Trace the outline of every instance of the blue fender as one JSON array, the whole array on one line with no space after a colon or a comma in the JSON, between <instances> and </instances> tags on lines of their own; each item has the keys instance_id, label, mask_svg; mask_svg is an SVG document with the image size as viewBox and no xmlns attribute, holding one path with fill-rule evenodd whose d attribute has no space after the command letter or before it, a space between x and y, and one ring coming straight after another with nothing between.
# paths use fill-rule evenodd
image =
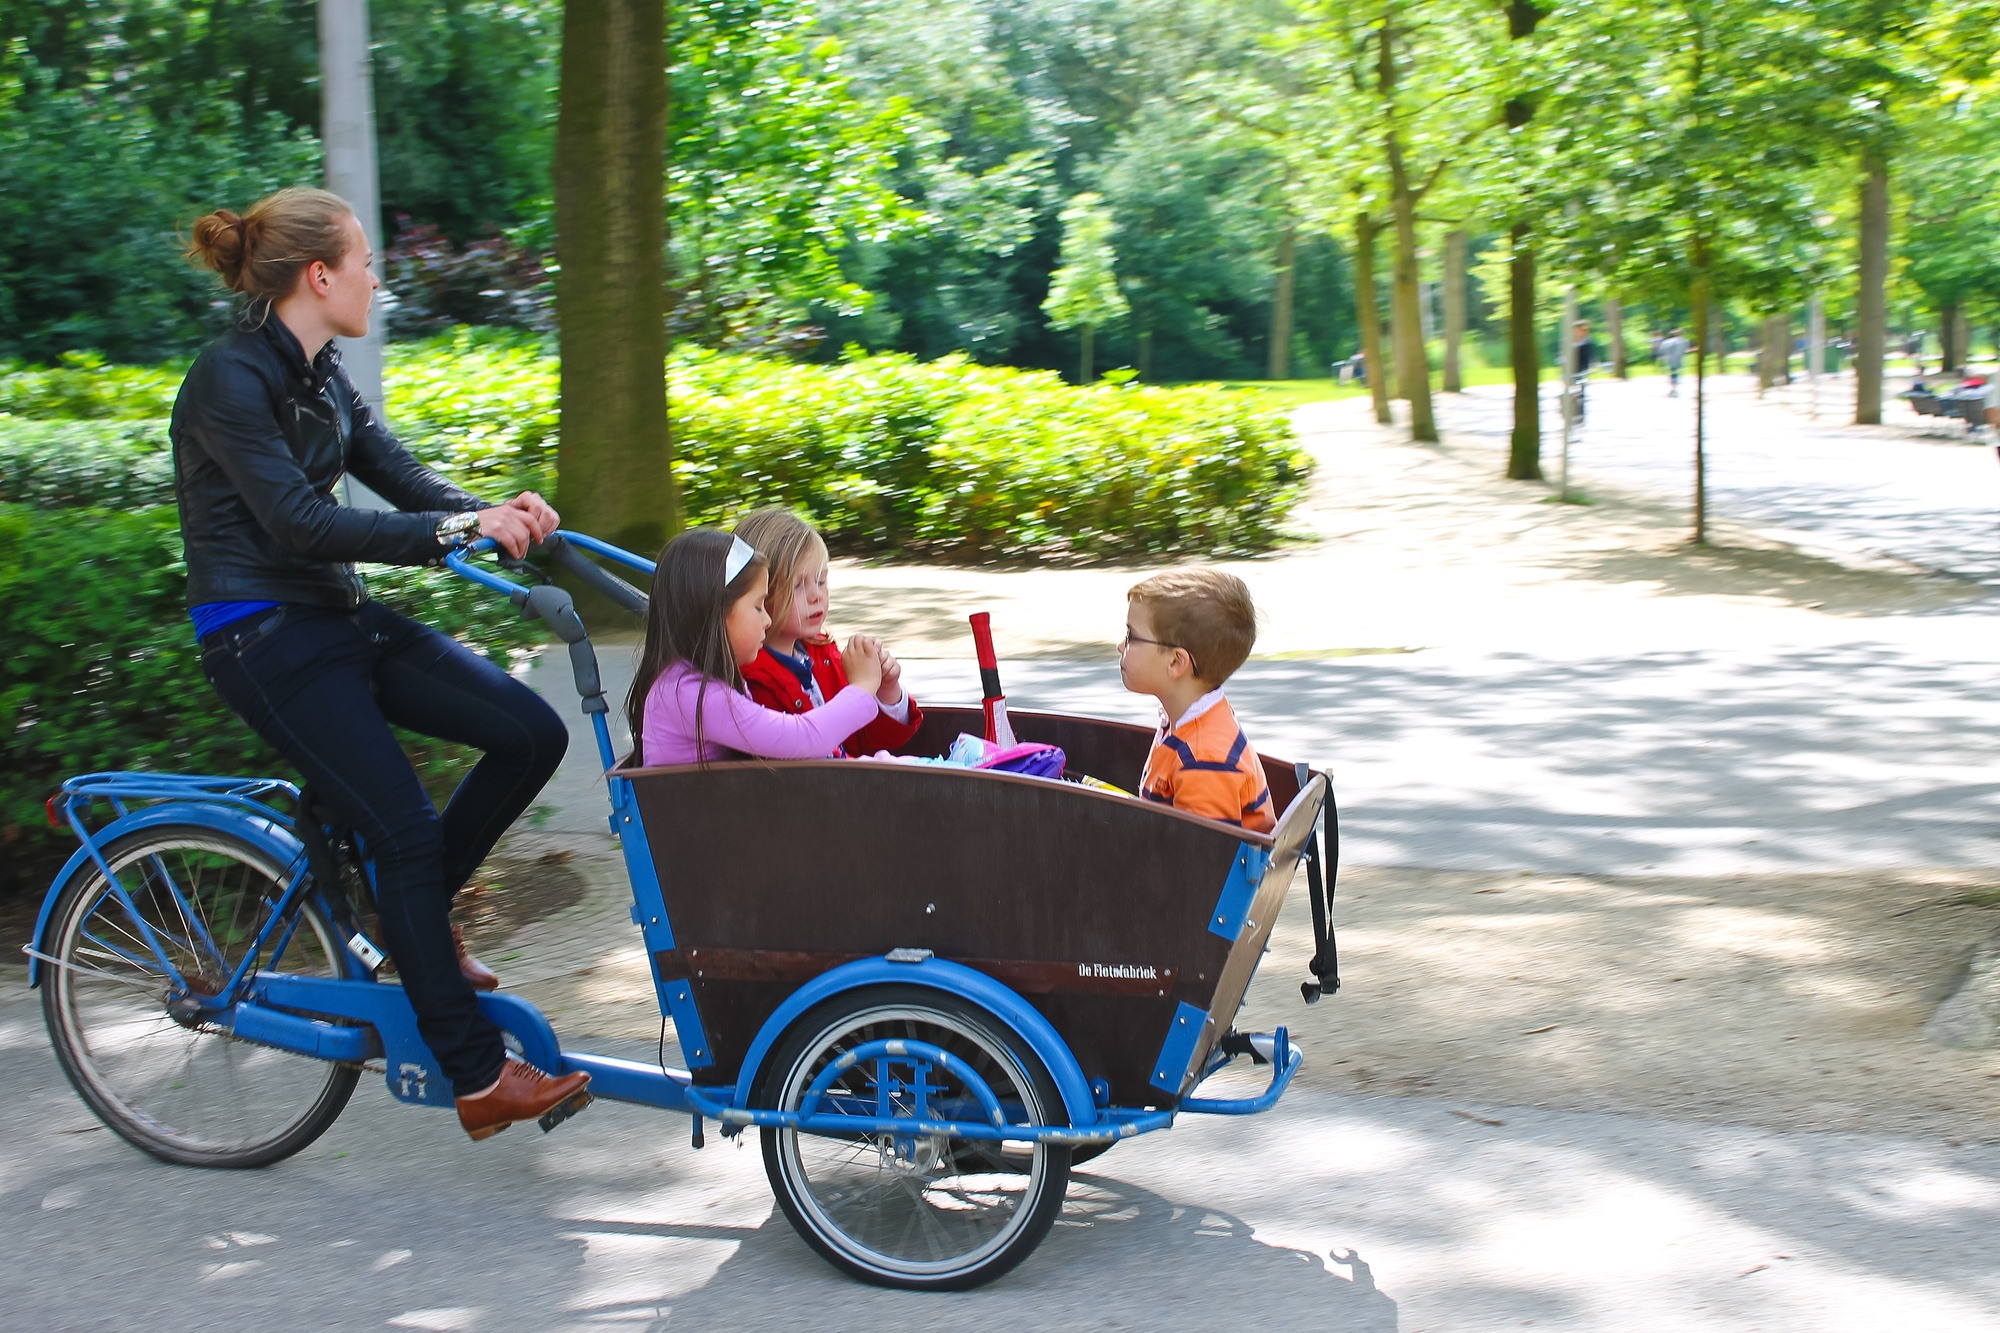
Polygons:
<instances>
[{"instance_id":1,"label":"blue fender","mask_svg":"<svg viewBox=\"0 0 2000 1333\"><path fill-rule=\"evenodd\" d=\"M276 864L289 869L304 855L302 846L291 830L278 822L237 807L209 802L166 802L126 814L92 833L93 841L100 847L130 833L166 825L195 825L236 836L268 854ZM93 863L90 848L81 846L66 862L53 881L40 910L33 933L33 947L40 953L50 953L45 936L57 901L71 881ZM29 957L29 985L39 985L41 959Z\"/></svg>"},{"instance_id":2,"label":"blue fender","mask_svg":"<svg viewBox=\"0 0 2000 1333\"><path fill-rule=\"evenodd\" d=\"M982 1007L1013 1030L1041 1060L1051 1075L1073 1127L1095 1125L1100 1117L1086 1077L1069 1048L1047 1019L1018 993L988 975L947 960L931 958L918 962L898 962L875 956L850 962L819 975L791 995L766 1021L744 1057L733 1097L734 1106L746 1108L762 1065L783 1033L805 1012L825 999L863 987L894 984L926 987L962 998Z\"/></svg>"}]
</instances>

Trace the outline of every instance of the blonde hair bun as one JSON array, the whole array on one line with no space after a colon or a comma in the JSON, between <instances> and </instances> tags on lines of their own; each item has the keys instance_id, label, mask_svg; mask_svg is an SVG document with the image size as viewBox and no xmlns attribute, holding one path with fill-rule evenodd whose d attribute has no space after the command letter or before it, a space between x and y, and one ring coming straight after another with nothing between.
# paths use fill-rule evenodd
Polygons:
<instances>
[{"instance_id":1,"label":"blonde hair bun","mask_svg":"<svg viewBox=\"0 0 2000 1333\"><path fill-rule=\"evenodd\" d=\"M255 299L274 300L291 292L300 274L313 261L336 267L345 256L352 238L347 226L354 209L344 198L323 189L291 186L266 197L240 215L228 209L217 209L195 220L186 249L186 257L215 271L229 289Z\"/></svg>"}]
</instances>

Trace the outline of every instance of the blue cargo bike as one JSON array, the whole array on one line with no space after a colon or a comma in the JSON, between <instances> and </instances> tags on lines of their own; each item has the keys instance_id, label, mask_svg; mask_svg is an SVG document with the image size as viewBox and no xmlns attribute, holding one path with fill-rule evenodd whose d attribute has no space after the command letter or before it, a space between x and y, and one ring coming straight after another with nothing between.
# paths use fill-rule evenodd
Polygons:
<instances>
[{"instance_id":1,"label":"blue cargo bike","mask_svg":"<svg viewBox=\"0 0 2000 1333\"><path fill-rule=\"evenodd\" d=\"M757 1126L773 1195L808 1245L861 1280L910 1289L963 1289L998 1277L1034 1250L1060 1210L1072 1165L1186 1114L1244 1115L1271 1107L1302 1061L1287 1032L1239 1034L1232 1023L1302 861L1319 945L1305 999L1339 985L1329 918L1338 841L1326 775L1266 758L1279 824L1268 837L1067 780L863 759L630 768L617 762L594 650L569 596L534 565L486 566L484 540L448 558L449 568L543 620L564 643L599 756L661 1013L672 1020L684 1069L565 1049L539 1009L503 992L479 998L519 1054L548 1072L588 1071L591 1095L689 1115L695 1147L710 1123L728 1137ZM106 772L69 779L48 806L82 841L51 887L28 952L56 1056L84 1102L130 1144L171 1163L232 1168L269 1166L312 1143L340 1115L364 1072L380 1072L395 1100L448 1109L453 1096L368 931L372 909L368 851L284 780ZM1070 776L1133 784L1152 741L1149 729L1073 715L1018 712L1016 736L1063 747ZM542 548L549 561L627 609L644 610L644 595L597 561L651 573L652 562L581 534L560 533ZM935 755L982 722L979 707L932 709L908 752ZM1268 1067L1268 1084L1254 1096L1201 1096L1203 1082L1240 1057ZM827 872L802 883L796 850L762 816L796 809Z\"/></svg>"}]
</instances>

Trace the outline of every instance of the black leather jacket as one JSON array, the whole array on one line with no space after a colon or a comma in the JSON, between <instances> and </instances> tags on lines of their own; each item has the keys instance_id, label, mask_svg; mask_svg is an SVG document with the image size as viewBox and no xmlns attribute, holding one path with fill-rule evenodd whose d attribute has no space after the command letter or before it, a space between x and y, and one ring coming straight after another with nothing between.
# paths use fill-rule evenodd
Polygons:
<instances>
[{"instance_id":1,"label":"black leather jacket","mask_svg":"<svg viewBox=\"0 0 2000 1333\"><path fill-rule=\"evenodd\" d=\"M210 346L194 362L175 401L170 428L191 606L214 601L259 600L306 603L352 610L367 596L352 561L423 565L444 554L434 529L449 514L489 507L420 464L393 438L354 390L331 341L309 365L299 341L274 313L254 305L244 326ZM396 507L399 513L342 506L335 487L348 471Z\"/></svg>"}]
</instances>

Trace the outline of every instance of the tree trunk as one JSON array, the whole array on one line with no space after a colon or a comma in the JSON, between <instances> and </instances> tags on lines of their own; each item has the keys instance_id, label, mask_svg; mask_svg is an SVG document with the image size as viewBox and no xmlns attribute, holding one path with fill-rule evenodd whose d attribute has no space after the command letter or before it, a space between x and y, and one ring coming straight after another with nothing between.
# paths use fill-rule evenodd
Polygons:
<instances>
[{"instance_id":1,"label":"tree trunk","mask_svg":"<svg viewBox=\"0 0 2000 1333\"><path fill-rule=\"evenodd\" d=\"M1757 363L1758 384L1760 396L1779 381L1782 373L1782 359L1788 359L1789 349L1784 344L1789 337L1789 325L1787 317L1782 315L1767 315L1761 322L1759 335L1760 345Z\"/></svg>"},{"instance_id":2,"label":"tree trunk","mask_svg":"<svg viewBox=\"0 0 2000 1333\"><path fill-rule=\"evenodd\" d=\"M1860 189L1859 247L1859 274L1854 355L1856 382L1856 423L1874 425L1881 423L1884 347L1886 339L1886 284L1888 265L1889 202L1887 161L1877 152L1868 152L1863 159L1863 178Z\"/></svg>"},{"instance_id":3,"label":"tree trunk","mask_svg":"<svg viewBox=\"0 0 2000 1333\"><path fill-rule=\"evenodd\" d=\"M1281 230L1278 241L1276 280L1268 362L1268 379L1283 380L1290 378L1290 350L1293 334L1296 236L1294 226L1288 221Z\"/></svg>"},{"instance_id":4,"label":"tree trunk","mask_svg":"<svg viewBox=\"0 0 2000 1333\"><path fill-rule=\"evenodd\" d=\"M1136 378L1142 382L1150 382L1152 375L1152 357L1153 335L1152 330L1143 330L1138 334L1137 369Z\"/></svg>"},{"instance_id":5,"label":"tree trunk","mask_svg":"<svg viewBox=\"0 0 2000 1333\"><path fill-rule=\"evenodd\" d=\"M1447 233L1445 243L1443 288L1444 316L1444 355L1442 390L1448 393L1463 392L1462 347L1467 319L1466 269L1468 237L1462 229L1455 229Z\"/></svg>"},{"instance_id":6,"label":"tree trunk","mask_svg":"<svg viewBox=\"0 0 2000 1333\"><path fill-rule=\"evenodd\" d=\"M1387 384L1387 370L1383 353L1381 323L1375 264L1375 241L1380 225L1366 212L1357 215L1355 222L1355 278L1357 310L1367 376L1376 419L1381 424L1391 424L1393 420Z\"/></svg>"},{"instance_id":7,"label":"tree trunk","mask_svg":"<svg viewBox=\"0 0 2000 1333\"><path fill-rule=\"evenodd\" d=\"M1415 224L1416 196L1409 179L1398 134L1392 129L1383 139L1391 174L1395 240L1392 293L1400 386L1411 407L1410 432L1414 442L1438 442L1430 394L1429 369L1423 339L1419 305L1418 252Z\"/></svg>"},{"instance_id":8,"label":"tree trunk","mask_svg":"<svg viewBox=\"0 0 2000 1333\"><path fill-rule=\"evenodd\" d=\"M1512 252L1509 265L1509 340L1513 387L1513 426L1506 477L1519 480L1541 480L1540 362L1535 329L1535 262L1529 228L1525 223L1515 223L1510 234Z\"/></svg>"},{"instance_id":9,"label":"tree trunk","mask_svg":"<svg viewBox=\"0 0 2000 1333\"><path fill-rule=\"evenodd\" d=\"M1081 334L1079 383L1085 385L1093 383L1094 359L1094 326L1087 324L1082 325Z\"/></svg>"},{"instance_id":10,"label":"tree trunk","mask_svg":"<svg viewBox=\"0 0 2000 1333\"><path fill-rule=\"evenodd\" d=\"M569 0L563 18L558 127L554 171L557 232L561 423L558 498L567 524L639 553L656 552L681 524L672 474L664 366L666 355L663 180L667 107L665 8L658 0Z\"/></svg>"},{"instance_id":11,"label":"tree trunk","mask_svg":"<svg viewBox=\"0 0 2000 1333\"><path fill-rule=\"evenodd\" d=\"M1539 351L1535 335L1535 264L1529 226L1518 219L1510 229L1511 253L1509 273L1509 334L1513 397L1513 425L1506 476L1511 479L1541 480L1540 377ZM1511 0L1505 5L1511 42L1532 37L1545 11L1535 0ZM1509 98L1503 108L1504 123L1511 130L1523 129L1532 121L1536 103L1525 91Z\"/></svg>"},{"instance_id":12,"label":"tree trunk","mask_svg":"<svg viewBox=\"0 0 2000 1333\"><path fill-rule=\"evenodd\" d=\"M1959 328L1959 307L1954 301L1940 305L1940 340L1941 350L1940 373L1953 372L1959 368L1961 358L1958 340Z\"/></svg>"},{"instance_id":13,"label":"tree trunk","mask_svg":"<svg viewBox=\"0 0 2000 1333\"><path fill-rule=\"evenodd\" d=\"M1390 369L1386 385L1390 397L1398 401L1407 401L1408 395L1404 387L1408 379L1408 368L1405 363L1407 348L1400 331L1400 311L1395 294L1393 256L1388 307L1387 343Z\"/></svg>"},{"instance_id":14,"label":"tree trunk","mask_svg":"<svg viewBox=\"0 0 2000 1333\"><path fill-rule=\"evenodd\" d=\"M1624 338L1622 300L1616 297L1608 297L1605 303L1611 370L1615 378L1623 380L1628 378L1628 357Z\"/></svg>"}]
</instances>

